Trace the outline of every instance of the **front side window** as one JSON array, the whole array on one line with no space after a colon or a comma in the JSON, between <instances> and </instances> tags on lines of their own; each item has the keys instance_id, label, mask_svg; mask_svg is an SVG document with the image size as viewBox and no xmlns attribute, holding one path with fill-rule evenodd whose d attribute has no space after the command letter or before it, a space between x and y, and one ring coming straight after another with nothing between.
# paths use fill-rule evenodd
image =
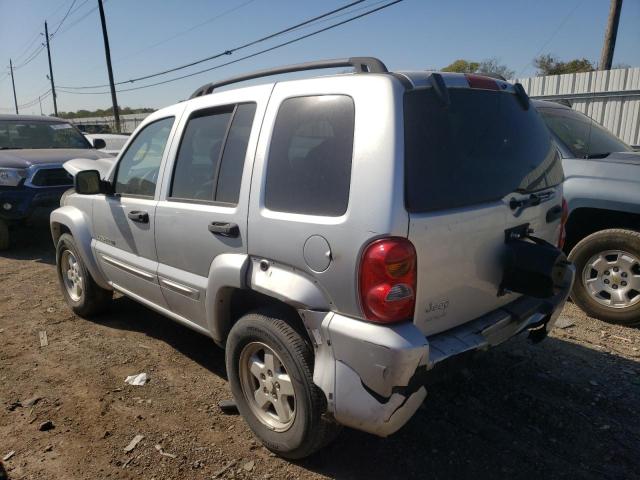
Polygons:
<instances>
[{"instance_id":1,"label":"front side window","mask_svg":"<svg viewBox=\"0 0 640 480\"><path fill-rule=\"evenodd\" d=\"M248 141L256 108L256 103L234 105L196 112L187 123L177 156L170 197L177 200L215 202L237 204Z\"/></svg>"},{"instance_id":2,"label":"front side window","mask_svg":"<svg viewBox=\"0 0 640 480\"><path fill-rule=\"evenodd\" d=\"M270 210L312 215L339 216L346 212L349 198L355 116L355 107L352 99L344 95L324 95L290 98L282 102L277 115L268 158L265 191L265 204Z\"/></svg>"},{"instance_id":3,"label":"front side window","mask_svg":"<svg viewBox=\"0 0 640 480\"><path fill-rule=\"evenodd\" d=\"M575 158L602 158L613 152L631 151L632 149L606 129L587 116L573 110L557 108L540 108L539 111L548 127L571 152Z\"/></svg>"},{"instance_id":4,"label":"front side window","mask_svg":"<svg viewBox=\"0 0 640 480\"><path fill-rule=\"evenodd\" d=\"M115 192L119 194L149 197L154 196L160 166L165 147L174 121L173 116L154 122L148 125L136 136L120 159L117 169L115 187Z\"/></svg>"}]
</instances>

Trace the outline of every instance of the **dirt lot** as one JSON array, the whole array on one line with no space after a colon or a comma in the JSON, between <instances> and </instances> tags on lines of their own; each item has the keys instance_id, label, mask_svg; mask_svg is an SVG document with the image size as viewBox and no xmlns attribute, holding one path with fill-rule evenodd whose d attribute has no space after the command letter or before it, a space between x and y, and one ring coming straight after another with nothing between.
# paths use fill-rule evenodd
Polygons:
<instances>
[{"instance_id":1,"label":"dirt lot","mask_svg":"<svg viewBox=\"0 0 640 480\"><path fill-rule=\"evenodd\" d=\"M20 234L20 244L0 258L0 459L12 451L16 452L4 464L10 479L101 479L105 478L210 479L232 462L219 476L227 478L533 478L640 478L640 330L611 326L589 318L569 304L562 317L574 325L558 330L541 345L531 345L522 337L484 355L470 368L432 388L421 410L400 432L386 440L346 429L335 443L309 460L293 463L276 458L256 442L240 417L222 414L216 402L231 396L225 378L223 353L208 340L124 298L117 298L110 313L92 322L74 317L64 303L55 278L53 250L46 229ZM126 386L124 377L146 371L152 379L146 386ZM145 437L129 454L123 450L137 434ZM39 331L46 331L49 345L40 347ZM38 428L48 420L54 428L43 432ZM155 445L176 458L161 455ZM42 398L29 407L32 397Z\"/></svg>"}]
</instances>

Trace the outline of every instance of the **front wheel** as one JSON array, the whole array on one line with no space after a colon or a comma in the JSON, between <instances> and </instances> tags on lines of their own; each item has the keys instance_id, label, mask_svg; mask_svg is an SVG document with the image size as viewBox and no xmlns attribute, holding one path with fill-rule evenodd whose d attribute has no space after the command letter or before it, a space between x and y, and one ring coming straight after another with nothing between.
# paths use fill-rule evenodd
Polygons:
<instances>
[{"instance_id":1,"label":"front wheel","mask_svg":"<svg viewBox=\"0 0 640 480\"><path fill-rule=\"evenodd\" d=\"M97 285L86 268L78 251L73 236L66 234L62 234L58 242L56 252L56 267L59 281L64 297L74 313L82 317L89 317L100 313L105 310L112 298L112 292Z\"/></svg>"},{"instance_id":2,"label":"front wheel","mask_svg":"<svg viewBox=\"0 0 640 480\"><path fill-rule=\"evenodd\" d=\"M583 239L572 249L568 259L576 265L577 276L571 295L574 302L590 316L609 322L624 325L633 325L640 322L640 232L622 229L609 229L597 232Z\"/></svg>"},{"instance_id":3,"label":"front wheel","mask_svg":"<svg viewBox=\"0 0 640 480\"><path fill-rule=\"evenodd\" d=\"M286 458L295 459L306 457L330 442L340 432L340 427L323 416L326 406L324 394L312 381L313 349L307 340L286 320L267 314L255 312L244 316L232 328L226 344L226 366L232 392L240 412L254 433L268 449Z\"/></svg>"}]
</instances>

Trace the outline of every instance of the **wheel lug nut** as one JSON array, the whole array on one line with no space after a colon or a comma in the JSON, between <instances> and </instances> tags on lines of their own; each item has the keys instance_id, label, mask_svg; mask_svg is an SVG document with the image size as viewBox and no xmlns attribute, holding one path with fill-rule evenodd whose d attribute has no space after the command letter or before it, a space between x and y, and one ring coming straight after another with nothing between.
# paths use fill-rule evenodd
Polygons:
<instances>
[{"instance_id":1,"label":"wheel lug nut","mask_svg":"<svg viewBox=\"0 0 640 480\"><path fill-rule=\"evenodd\" d=\"M626 281L622 281L621 283L621 287L622 285L623 287L627 286L627 282Z\"/></svg>"},{"instance_id":2,"label":"wheel lug nut","mask_svg":"<svg viewBox=\"0 0 640 480\"><path fill-rule=\"evenodd\" d=\"M264 380L266 379L266 377L264 373L261 373L260 376L261 379Z\"/></svg>"},{"instance_id":3,"label":"wheel lug nut","mask_svg":"<svg viewBox=\"0 0 640 480\"><path fill-rule=\"evenodd\" d=\"M614 267L613 270L614 272L618 272L619 270L619 268L618 267Z\"/></svg>"},{"instance_id":4,"label":"wheel lug nut","mask_svg":"<svg viewBox=\"0 0 640 480\"><path fill-rule=\"evenodd\" d=\"M268 376L272 376L272 371L270 370L268 370L267 373Z\"/></svg>"},{"instance_id":5,"label":"wheel lug nut","mask_svg":"<svg viewBox=\"0 0 640 480\"><path fill-rule=\"evenodd\" d=\"M604 283L607 284L611 283L610 282L608 279L604 279Z\"/></svg>"},{"instance_id":6,"label":"wheel lug nut","mask_svg":"<svg viewBox=\"0 0 640 480\"><path fill-rule=\"evenodd\" d=\"M275 382L274 384L275 388L279 390L280 388L280 386L278 382Z\"/></svg>"},{"instance_id":7,"label":"wheel lug nut","mask_svg":"<svg viewBox=\"0 0 640 480\"><path fill-rule=\"evenodd\" d=\"M619 287L617 286L619 285L616 284L612 285L612 287L613 289L617 289Z\"/></svg>"},{"instance_id":8,"label":"wheel lug nut","mask_svg":"<svg viewBox=\"0 0 640 480\"><path fill-rule=\"evenodd\" d=\"M606 275L610 275L610 273L608 270L603 273Z\"/></svg>"},{"instance_id":9,"label":"wheel lug nut","mask_svg":"<svg viewBox=\"0 0 640 480\"><path fill-rule=\"evenodd\" d=\"M628 277L627 276L627 273L625 272L624 272L620 275L624 278Z\"/></svg>"}]
</instances>

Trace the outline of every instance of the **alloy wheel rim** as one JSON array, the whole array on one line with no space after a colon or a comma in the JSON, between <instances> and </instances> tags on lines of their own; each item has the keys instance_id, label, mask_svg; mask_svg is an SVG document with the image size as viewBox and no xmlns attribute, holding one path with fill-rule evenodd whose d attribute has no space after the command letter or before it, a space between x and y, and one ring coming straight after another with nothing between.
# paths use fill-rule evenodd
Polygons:
<instances>
[{"instance_id":1,"label":"alloy wheel rim","mask_svg":"<svg viewBox=\"0 0 640 480\"><path fill-rule=\"evenodd\" d=\"M66 250L62 253L61 260L61 268L62 276L65 288L70 298L76 302L80 301L84 292L84 281L79 263L74 254L70 250Z\"/></svg>"},{"instance_id":2,"label":"alloy wheel rim","mask_svg":"<svg viewBox=\"0 0 640 480\"><path fill-rule=\"evenodd\" d=\"M600 304L606 307L616 309L630 308L640 302L640 260L637 256L622 250L607 250L592 256L586 263L582 273L583 285L591 297Z\"/></svg>"},{"instance_id":3,"label":"alloy wheel rim","mask_svg":"<svg viewBox=\"0 0 640 480\"><path fill-rule=\"evenodd\" d=\"M252 412L267 428L279 432L287 431L293 423L296 413L296 399L292 381L280 357L266 344L259 342L251 342L244 347L240 355L239 371L242 390L246 400Z\"/></svg>"}]
</instances>

